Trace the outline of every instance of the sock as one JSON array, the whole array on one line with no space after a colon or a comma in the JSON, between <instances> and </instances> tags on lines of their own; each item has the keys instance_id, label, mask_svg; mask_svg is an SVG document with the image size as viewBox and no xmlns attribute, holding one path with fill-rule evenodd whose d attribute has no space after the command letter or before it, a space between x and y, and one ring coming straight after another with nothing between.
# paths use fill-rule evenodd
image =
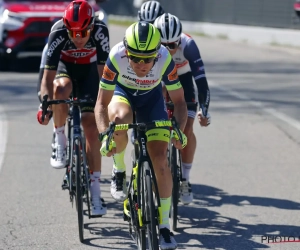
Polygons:
<instances>
[{"instance_id":1,"label":"sock","mask_svg":"<svg viewBox=\"0 0 300 250\"><path fill-rule=\"evenodd\" d=\"M183 163L182 161L182 178L185 179L187 180L185 181L189 181L190 175L190 171L192 167L192 163Z\"/></svg>"},{"instance_id":2,"label":"sock","mask_svg":"<svg viewBox=\"0 0 300 250\"><path fill-rule=\"evenodd\" d=\"M101 172L91 172L90 175L91 183L90 187L91 197L96 197L96 198L100 197L101 193L100 188L100 180Z\"/></svg>"},{"instance_id":3,"label":"sock","mask_svg":"<svg viewBox=\"0 0 300 250\"><path fill-rule=\"evenodd\" d=\"M65 128L65 126L61 126L63 127L56 127L54 128L55 136L55 142L59 145L65 146L66 144Z\"/></svg>"},{"instance_id":4,"label":"sock","mask_svg":"<svg viewBox=\"0 0 300 250\"><path fill-rule=\"evenodd\" d=\"M113 155L114 165L113 163L113 168L114 172L125 172L126 170L126 166L124 162L125 149L121 152Z\"/></svg>"},{"instance_id":5,"label":"sock","mask_svg":"<svg viewBox=\"0 0 300 250\"><path fill-rule=\"evenodd\" d=\"M159 229L166 228L170 229L169 219L169 215L171 203L171 197L167 198L160 198L161 208L162 214L160 215L162 218L162 224L159 225Z\"/></svg>"}]
</instances>

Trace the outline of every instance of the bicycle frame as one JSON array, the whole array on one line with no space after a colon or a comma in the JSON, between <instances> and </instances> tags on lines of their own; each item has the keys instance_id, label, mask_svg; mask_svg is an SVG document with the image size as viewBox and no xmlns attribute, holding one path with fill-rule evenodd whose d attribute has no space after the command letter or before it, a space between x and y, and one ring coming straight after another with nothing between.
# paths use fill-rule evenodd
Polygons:
<instances>
[{"instance_id":1,"label":"bicycle frame","mask_svg":"<svg viewBox=\"0 0 300 250\"><path fill-rule=\"evenodd\" d=\"M159 199L158 187L154 172L153 166L147 150L146 148L147 138L146 134L146 130L140 130L137 134L137 138L139 150L139 157L136 161L136 166L133 166L131 178L131 180L129 184L128 190L130 190L132 184L134 192L137 192L137 200L138 212L139 224L141 228L145 223L142 219L141 210L141 192L138 191L141 190L141 175L142 167L144 162L148 162L149 163L150 171L152 175L152 178L154 185L156 195L158 210L158 214L160 215L161 214L160 197ZM126 208L126 204L124 202L124 209ZM158 217L161 218L161 216ZM135 177L137 178L132 178Z\"/></svg>"},{"instance_id":2,"label":"bicycle frame","mask_svg":"<svg viewBox=\"0 0 300 250\"><path fill-rule=\"evenodd\" d=\"M175 148L175 147L170 140L170 142L168 146L168 158L169 166L171 170L173 182L172 198L171 205L170 213L169 217L171 218L172 224L172 228L175 232L177 229L178 205L179 197L179 190L180 184L183 180L182 175L182 166L181 151ZM171 101L169 96L167 93L166 98L166 103L168 116L169 120L173 119L174 111L174 105ZM188 102L185 104L189 107L196 107L197 109L198 103Z\"/></svg>"},{"instance_id":3,"label":"bicycle frame","mask_svg":"<svg viewBox=\"0 0 300 250\"><path fill-rule=\"evenodd\" d=\"M127 198L124 202L124 220L129 222L129 228L130 234L134 240L141 244L140 249L145 249L146 247L145 240L146 242L145 231L147 227L149 248L151 249L158 249L157 225L162 223L161 219L161 206L157 183L152 163L148 153L146 145L147 141L146 131L155 127L173 127L176 132L181 136L174 118L172 121L157 121L148 123L120 124L110 123L109 127L105 132L101 133L101 138L106 135L108 135L106 142L106 149L109 150L114 132L120 130L127 130L131 128L135 129L134 134L137 135L134 152L139 151L139 157L133 160L133 167L129 185L127 190L128 194ZM132 226L134 228L135 236L132 232ZM182 138L179 139L182 143ZM153 191L155 195L153 196Z\"/></svg>"},{"instance_id":4,"label":"bicycle frame","mask_svg":"<svg viewBox=\"0 0 300 250\"><path fill-rule=\"evenodd\" d=\"M90 213L89 188L89 174L87 166L87 160L85 148L85 140L82 134L80 114L80 109L79 105L82 103L93 103L92 99L83 99L79 100L75 99L57 100L47 101L48 97L46 94L43 98L42 107L43 112L42 119L43 120L47 111L48 106L54 104L69 104L70 106L68 120L68 130L67 153L67 157L66 172L65 174L68 178L68 185L65 187L63 182L62 189L69 189L70 201L73 206L73 202L74 196L76 199L76 207L78 216L78 220L79 236L81 243L84 240L83 235L84 228L83 219L83 197L86 196L86 203L87 205L89 218L100 217L102 216L92 216ZM74 186L73 181L76 181Z\"/></svg>"}]
</instances>

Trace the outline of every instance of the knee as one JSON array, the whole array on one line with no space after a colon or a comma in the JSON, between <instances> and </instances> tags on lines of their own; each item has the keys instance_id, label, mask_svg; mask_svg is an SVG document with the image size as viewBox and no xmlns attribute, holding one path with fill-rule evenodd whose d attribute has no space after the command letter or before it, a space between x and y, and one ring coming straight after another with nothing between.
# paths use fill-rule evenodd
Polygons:
<instances>
[{"instance_id":1,"label":"knee","mask_svg":"<svg viewBox=\"0 0 300 250\"><path fill-rule=\"evenodd\" d=\"M188 137L186 138L190 138L193 134L193 124L188 124L188 122L184 130L184 134Z\"/></svg>"},{"instance_id":2,"label":"knee","mask_svg":"<svg viewBox=\"0 0 300 250\"><path fill-rule=\"evenodd\" d=\"M167 153L163 151L159 151L161 152L158 152L153 156L151 160L156 172L156 174L162 175L162 176L166 175L167 171L169 171L168 167L167 166Z\"/></svg>"},{"instance_id":3,"label":"knee","mask_svg":"<svg viewBox=\"0 0 300 250\"><path fill-rule=\"evenodd\" d=\"M116 123L114 124L120 124L129 123L128 119L126 119L126 115L121 113L122 112L117 112L116 114L112 115L110 120L114 122ZM118 131L114 133L114 137L125 137L123 136L127 135L127 130L122 130Z\"/></svg>"},{"instance_id":4,"label":"knee","mask_svg":"<svg viewBox=\"0 0 300 250\"><path fill-rule=\"evenodd\" d=\"M62 81L60 81L58 80L60 79L54 81L53 93L55 98L56 99L64 99L68 98L71 92L70 87L70 86L69 82L66 83Z\"/></svg>"},{"instance_id":5,"label":"knee","mask_svg":"<svg viewBox=\"0 0 300 250\"><path fill-rule=\"evenodd\" d=\"M83 112L81 121L84 131L85 137L88 142L98 141L98 131L95 120L94 115L84 115L88 113L84 113Z\"/></svg>"}]
</instances>

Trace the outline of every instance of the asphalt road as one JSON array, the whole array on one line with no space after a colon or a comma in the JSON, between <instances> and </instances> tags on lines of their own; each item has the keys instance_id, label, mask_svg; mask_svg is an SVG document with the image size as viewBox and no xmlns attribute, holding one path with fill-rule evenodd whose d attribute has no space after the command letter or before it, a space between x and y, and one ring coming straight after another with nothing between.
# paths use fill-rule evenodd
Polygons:
<instances>
[{"instance_id":1,"label":"asphalt road","mask_svg":"<svg viewBox=\"0 0 300 250\"><path fill-rule=\"evenodd\" d=\"M195 123L195 128L198 144L191 180L194 192L194 203L188 206L180 206L179 230L175 234L179 245L178 249L219 249L234 250L269 249L300 249L300 243L269 244L262 237L269 235L292 236L300 236L300 181L300 111L300 64L299 57L300 51L273 47L260 47L201 37L195 37L205 64L211 92L211 108L212 124L207 128L202 128ZM26 250L107 249L135 249L135 243L129 238L127 225L122 219L122 205L114 202L110 195L109 188L112 159L105 158L102 176L102 193L108 204L108 213L104 218L86 220L85 243L81 244L78 238L76 211L70 204L67 192L60 189L63 171L52 169L49 164L51 135L51 126L45 127L39 125L36 120L37 101L36 90L37 73L4 73L0 72L0 140L0 163L3 161L0 171L0 250ZM110 26L111 45L121 41L125 27ZM131 147L127 151L126 158L129 167L129 155Z\"/></svg>"}]
</instances>

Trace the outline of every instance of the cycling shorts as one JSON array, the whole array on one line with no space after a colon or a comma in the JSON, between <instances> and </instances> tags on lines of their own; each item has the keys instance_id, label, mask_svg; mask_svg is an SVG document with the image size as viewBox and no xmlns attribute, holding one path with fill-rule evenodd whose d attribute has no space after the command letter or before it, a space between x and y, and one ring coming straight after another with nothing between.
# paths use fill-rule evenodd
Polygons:
<instances>
[{"instance_id":1,"label":"cycling shorts","mask_svg":"<svg viewBox=\"0 0 300 250\"><path fill-rule=\"evenodd\" d=\"M80 99L88 96L94 100L94 104L80 104L81 112L94 112L94 108L96 101L98 93L99 87L99 76L96 62L89 64L77 64L60 61L58 65L57 72L55 79L58 79L64 77L71 79L73 87L73 91L72 93L73 97L76 97Z\"/></svg>"},{"instance_id":2,"label":"cycling shorts","mask_svg":"<svg viewBox=\"0 0 300 250\"><path fill-rule=\"evenodd\" d=\"M122 102L127 104L131 107L133 112L135 112L136 122L148 122L160 120L168 120L168 116L166 107L164 99L162 93L162 85L160 84L150 91L144 94L132 94L123 87L117 85L114 91L114 94L111 102ZM169 142L170 138L170 131L169 127L164 127L160 128L154 128L147 131L147 141L156 141L154 140Z\"/></svg>"}]
</instances>

